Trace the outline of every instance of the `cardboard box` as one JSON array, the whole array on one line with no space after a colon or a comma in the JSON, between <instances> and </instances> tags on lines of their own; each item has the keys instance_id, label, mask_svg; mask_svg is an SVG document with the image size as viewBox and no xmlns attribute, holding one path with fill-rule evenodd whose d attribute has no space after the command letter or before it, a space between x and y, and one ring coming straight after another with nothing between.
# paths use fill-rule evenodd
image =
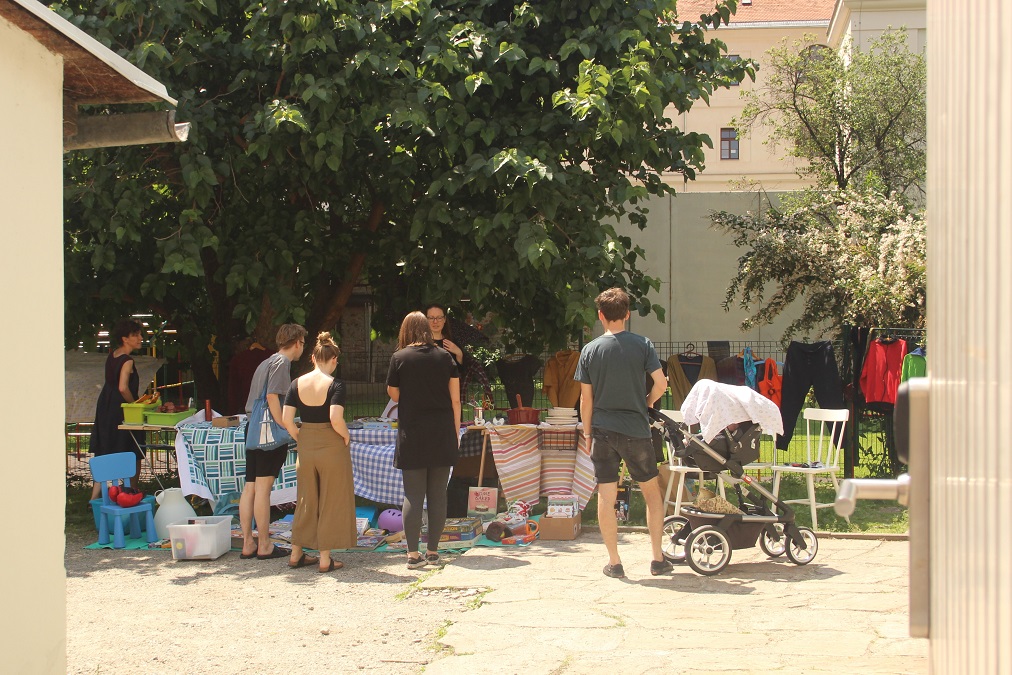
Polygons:
<instances>
[{"instance_id":1,"label":"cardboard box","mask_svg":"<svg viewBox=\"0 0 1012 675\"><path fill-rule=\"evenodd\" d=\"M233 427L238 427L240 424L240 416L236 415L231 416L223 416L212 419L212 427L226 428Z\"/></svg>"},{"instance_id":2,"label":"cardboard box","mask_svg":"<svg viewBox=\"0 0 1012 675\"><path fill-rule=\"evenodd\" d=\"M541 540L556 541L563 541L574 540L579 536L581 529L581 514L577 513L573 518L562 518L542 516L539 521L539 536Z\"/></svg>"}]
</instances>

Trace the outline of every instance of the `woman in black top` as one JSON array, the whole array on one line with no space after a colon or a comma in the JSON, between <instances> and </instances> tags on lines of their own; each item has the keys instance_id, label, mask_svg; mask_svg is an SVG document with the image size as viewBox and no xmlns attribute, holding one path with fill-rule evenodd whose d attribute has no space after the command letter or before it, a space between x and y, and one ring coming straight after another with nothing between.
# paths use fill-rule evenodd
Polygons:
<instances>
[{"instance_id":1,"label":"woman in black top","mask_svg":"<svg viewBox=\"0 0 1012 675\"><path fill-rule=\"evenodd\" d=\"M457 369L451 354L434 344L428 321L424 313L412 311L401 323L397 350L391 359L387 380L387 390L392 400L398 403L398 432L394 466L402 470L405 495L403 509L403 517L408 554L408 568L414 569L439 562L438 545L446 518L447 484L451 469L457 458L461 409ZM427 554L423 558L418 551L423 503L427 498L428 532Z\"/></svg>"},{"instance_id":2,"label":"woman in black top","mask_svg":"<svg viewBox=\"0 0 1012 675\"><path fill-rule=\"evenodd\" d=\"M130 354L141 348L143 327L139 322L127 319L117 323L110 334L111 351L106 361L104 383L97 402L95 420L90 440L90 450L95 456L124 452L131 452L137 455L136 473L131 480L131 486L136 487L143 456L132 435L136 435L138 441L143 442L138 432L118 430L124 419L121 404L135 402L139 395L139 377ZM97 499L101 493L100 483L93 484L92 499Z\"/></svg>"},{"instance_id":3,"label":"woman in black top","mask_svg":"<svg viewBox=\"0 0 1012 675\"><path fill-rule=\"evenodd\" d=\"M315 369L293 381L285 400L282 418L283 424L297 444L297 504L292 529L292 553L288 566L296 568L319 563L319 572L324 573L342 568L344 563L331 559L331 549L349 549L357 544L352 464L350 454L350 435L344 419L345 386L343 381L332 377L338 363L339 350L328 331L318 335L312 358ZM303 552L307 548L320 551L319 558L308 556ZM295 424L296 411L301 416L301 428Z\"/></svg>"}]
</instances>

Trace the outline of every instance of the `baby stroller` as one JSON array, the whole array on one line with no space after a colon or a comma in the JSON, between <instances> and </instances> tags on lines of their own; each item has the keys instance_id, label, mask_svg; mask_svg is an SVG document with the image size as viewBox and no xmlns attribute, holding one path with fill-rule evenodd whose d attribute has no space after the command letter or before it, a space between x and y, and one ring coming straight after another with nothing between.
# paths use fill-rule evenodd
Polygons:
<instances>
[{"instance_id":1,"label":"baby stroller","mask_svg":"<svg viewBox=\"0 0 1012 675\"><path fill-rule=\"evenodd\" d=\"M817 537L812 529L795 525L794 511L744 471L744 466L759 458L759 437L762 432L782 433L779 411L774 404L751 389L702 380L693 387L681 408L687 424L678 424L657 410L650 410L651 417L665 439L669 452L673 452L687 464L703 470L708 479L725 470L737 480L734 485L740 513L717 513L701 510L693 506L683 506L680 513L664 519L664 557L672 562L686 561L697 574L716 575L730 562L732 550L750 548L758 542L763 552L774 558L786 554L790 561L799 565L807 564L815 558L818 548ZM701 422L700 433L691 433L690 424Z\"/></svg>"}]
</instances>

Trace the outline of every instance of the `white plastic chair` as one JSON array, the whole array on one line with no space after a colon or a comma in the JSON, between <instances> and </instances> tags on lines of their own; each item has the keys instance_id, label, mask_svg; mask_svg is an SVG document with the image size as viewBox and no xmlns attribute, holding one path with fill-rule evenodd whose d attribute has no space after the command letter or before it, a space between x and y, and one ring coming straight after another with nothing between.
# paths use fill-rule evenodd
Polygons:
<instances>
[{"instance_id":1,"label":"white plastic chair","mask_svg":"<svg viewBox=\"0 0 1012 675\"><path fill-rule=\"evenodd\" d=\"M681 459L677 457L669 445L668 450L668 460L669 478L664 499L665 511L668 505L673 505L675 515L679 515L686 481L686 475L690 473L697 474L701 485L704 478L704 473L700 468L683 465ZM676 423L683 424L684 418L680 410L660 410L661 413ZM677 487L676 498L672 501L671 494L676 483L677 475Z\"/></svg>"},{"instance_id":2,"label":"white plastic chair","mask_svg":"<svg viewBox=\"0 0 1012 675\"><path fill-rule=\"evenodd\" d=\"M839 491L838 471L845 425L849 418L849 409L831 409L809 408L803 412L806 423L806 468L773 464L771 468L774 475L773 494L778 497L781 478L785 472L806 475L808 499L785 500L785 503L806 503L810 506L813 530L817 530L817 509L833 506L833 502L819 503L815 499L814 477L820 474L829 474L835 491Z\"/></svg>"}]
</instances>

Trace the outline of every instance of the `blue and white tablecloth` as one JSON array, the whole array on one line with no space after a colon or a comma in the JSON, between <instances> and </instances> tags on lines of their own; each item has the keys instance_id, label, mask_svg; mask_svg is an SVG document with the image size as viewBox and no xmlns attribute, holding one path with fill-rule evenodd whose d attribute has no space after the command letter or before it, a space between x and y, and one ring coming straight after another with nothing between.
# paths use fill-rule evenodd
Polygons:
<instances>
[{"instance_id":1,"label":"blue and white tablecloth","mask_svg":"<svg viewBox=\"0 0 1012 675\"><path fill-rule=\"evenodd\" d=\"M242 492L245 483L246 457L244 423L237 427L214 427L208 422L193 422L178 425L175 445L181 486L185 495L196 495L213 501L223 494L231 491ZM293 445L271 493L271 505L295 502L296 498L296 456Z\"/></svg>"},{"instance_id":2,"label":"blue and white tablecloth","mask_svg":"<svg viewBox=\"0 0 1012 675\"><path fill-rule=\"evenodd\" d=\"M178 425L175 444L183 493L215 501L223 492L242 491L245 483L245 427L216 428L205 421ZM404 494L401 472L393 466L396 430L384 429L351 429L351 453L353 468L355 494L379 503L401 506ZM295 502L296 498L296 453L293 445L271 494L271 505Z\"/></svg>"}]
</instances>

